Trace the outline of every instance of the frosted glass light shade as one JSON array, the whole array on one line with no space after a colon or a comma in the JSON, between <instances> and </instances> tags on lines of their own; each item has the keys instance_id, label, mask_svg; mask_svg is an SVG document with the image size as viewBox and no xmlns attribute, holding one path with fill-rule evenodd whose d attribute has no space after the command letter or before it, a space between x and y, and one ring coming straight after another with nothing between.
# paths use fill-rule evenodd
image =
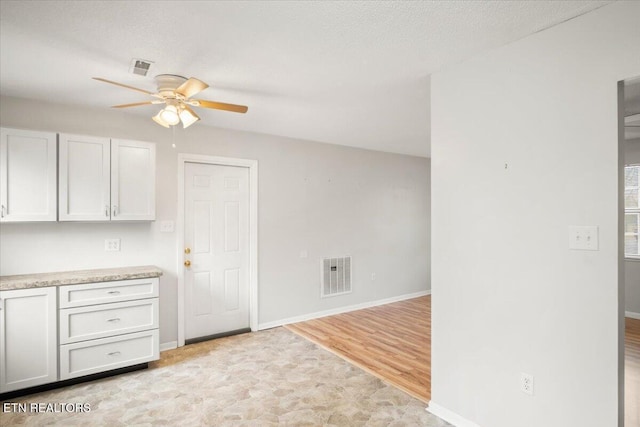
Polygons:
<instances>
[{"instance_id":1,"label":"frosted glass light shade","mask_svg":"<svg viewBox=\"0 0 640 427\"><path fill-rule=\"evenodd\" d=\"M161 117L161 112L163 111L162 109L159 113L152 117L152 118L155 122L164 127L168 128L171 126L165 122Z\"/></svg>"},{"instance_id":2,"label":"frosted glass light shade","mask_svg":"<svg viewBox=\"0 0 640 427\"><path fill-rule=\"evenodd\" d=\"M179 114L181 120L183 125L183 129L188 127L199 120L200 120L200 118L187 109L182 109Z\"/></svg>"},{"instance_id":3,"label":"frosted glass light shade","mask_svg":"<svg viewBox=\"0 0 640 427\"><path fill-rule=\"evenodd\" d=\"M167 124L170 125L175 125L180 122L180 118L178 114L177 109L174 105L167 105L164 109L159 112L159 118Z\"/></svg>"}]
</instances>

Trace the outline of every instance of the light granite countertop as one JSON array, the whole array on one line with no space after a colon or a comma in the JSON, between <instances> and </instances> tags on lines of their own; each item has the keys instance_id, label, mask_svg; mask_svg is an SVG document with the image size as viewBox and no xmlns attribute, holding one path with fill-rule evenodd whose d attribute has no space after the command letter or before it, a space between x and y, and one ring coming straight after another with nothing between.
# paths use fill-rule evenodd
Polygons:
<instances>
[{"instance_id":1,"label":"light granite countertop","mask_svg":"<svg viewBox=\"0 0 640 427\"><path fill-rule=\"evenodd\" d=\"M141 266L86 270L59 272L31 274L4 276L0 276L0 291L44 287L86 283L113 281L142 278L159 277L163 274L161 269L155 266L150 265L148 266Z\"/></svg>"}]
</instances>

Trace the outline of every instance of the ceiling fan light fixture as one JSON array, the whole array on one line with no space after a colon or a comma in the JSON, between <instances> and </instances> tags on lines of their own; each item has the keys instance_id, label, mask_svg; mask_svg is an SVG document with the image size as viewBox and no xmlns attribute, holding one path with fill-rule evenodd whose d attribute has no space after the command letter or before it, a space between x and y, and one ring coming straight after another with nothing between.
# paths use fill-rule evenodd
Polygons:
<instances>
[{"instance_id":1,"label":"ceiling fan light fixture","mask_svg":"<svg viewBox=\"0 0 640 427\"><path fill-rule=\"evenodd\" d=\"M186 106L181 109L181 110L179 114L180 120L182 121L183 127L185 129L191 125L201 119L187 107Z\"/></svg>"},{"instance_id":2,"label":"ceiling fan light fixture","mask_svg":"<svg viewBox=\"0 0 640 427\"><path fill-rule=\"evenodd\" d=\"M162 109L159 113L152 117L152 118L156 123L164 127L169 128L170 128L170 125L163 120L161 116L161 114L163 110Z\"/></svg>"},{"instance_id":3,"label":"ceiling fan light fixture","mask_svg":"<svg viewBox=\"0 0 640 427\"><path fill-rule=\"evenodd\" d=\"M173 105L167 105L164 109L160 111L159 116L160 119L169 125L173 126L180 122L180 118L178 114L177 108Z\"/></svg>"},{"instance_id":4,"label":"ceiling fan light fixture","mask_svg":"<svg viewBox=\"0 0 640 427\"><path fill-rule=\"evenodd\" d=\"M124 108L155 104L165 104L167 105L151 118L158 124L166 128L182 123L185 129L201 119L190 107L197 107L209 109L229 111L239 113L247 113L247 106L197 99L191 99L191 97L209 87L207 83L193 77L188 79L182 76L167 74L156 75L157 93L102 78L94 77L95 80L100 81L122 87L149 95L157 99L147 101L116 105L112 108Z\"/></svg>"}]
</instances>

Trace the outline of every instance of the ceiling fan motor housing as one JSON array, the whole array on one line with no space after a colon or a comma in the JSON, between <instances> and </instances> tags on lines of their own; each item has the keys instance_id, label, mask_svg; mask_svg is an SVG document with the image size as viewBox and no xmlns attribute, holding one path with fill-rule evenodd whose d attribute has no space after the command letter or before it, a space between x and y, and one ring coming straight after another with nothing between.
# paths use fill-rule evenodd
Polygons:
<instances>
[{"instance_id":1,"label":"ceiling fan motor housing","mask_svg":"<svg viewBox=\"0 0 640 427\"><path fill-rule=\"evenodd\" d=\"M160 74L155 77L158 89L158 93L165 98L175 98L175 90L187 80L187 78L182 76L170 74Z\"/></svg>"}]
</instances>

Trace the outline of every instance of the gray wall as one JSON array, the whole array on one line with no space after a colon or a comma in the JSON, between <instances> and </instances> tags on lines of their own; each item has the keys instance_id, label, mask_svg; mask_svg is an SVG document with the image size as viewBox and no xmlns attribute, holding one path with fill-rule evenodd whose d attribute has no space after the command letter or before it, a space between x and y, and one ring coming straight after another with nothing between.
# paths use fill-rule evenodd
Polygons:
<instances>
[{"instance_id":1,"label":"gray wall","mask_svg":"<svg viewBox=\"0 0 640 427\"><path fill-rule=\"evenodd\" d=\"M107 109L91 109L35 102L16 98L1 98L1 126L133 139L157 142L157 222L137 224L48 223L6 224L1 226L0 253L0 271L3 275L101 267L155 264L165 270L161 282L161 343L177 340L177 252L181 246L174 233L160 233L159 221L177 219L177 156L179 152L254 159L259 161L259 323L264 324L295 316L419 292L430 289L429 238L430 205L430 159L420 158L215 128L199 123L185 131L175 129L176 148L171 148L172 132L153 123L149 118ZM320 300L320 257L343 255L353 256L353 293ZM105 238L121 238L121 252L104 252ZM308 251L308 259L299 258L302 250Z\"/></svg>"},{"instance_id":2,"label":"gray wall","mask_svg":"<svg viewBox=\"0 0 640 427\"><path fill-rule=\"evenodd\" d=\"M625 260L625 310L637 316L640 316L640 260ZM628 164L640 164L640 139L635 139L626 142L625 161Z\"/></svg>"},{"instance_id":3,"label":"gray wall","mask_svg":"<svg viewBox=\"0 0 640 427\"><path fill-rule=\"evenodd\" d=\"M619 425L622 380L623 307L618 300L623 282L619 262L619 204L618 81L640 75L640 2L616 2L508 45L447 68L432 76L432 368L432 401L435 407L485 427L605 427ZM594 225L599 227L599 251L569 250L570 225ZM533 397L520 391L520 373L533 374L535 389Z\"/></svg>"}]
</instances>

